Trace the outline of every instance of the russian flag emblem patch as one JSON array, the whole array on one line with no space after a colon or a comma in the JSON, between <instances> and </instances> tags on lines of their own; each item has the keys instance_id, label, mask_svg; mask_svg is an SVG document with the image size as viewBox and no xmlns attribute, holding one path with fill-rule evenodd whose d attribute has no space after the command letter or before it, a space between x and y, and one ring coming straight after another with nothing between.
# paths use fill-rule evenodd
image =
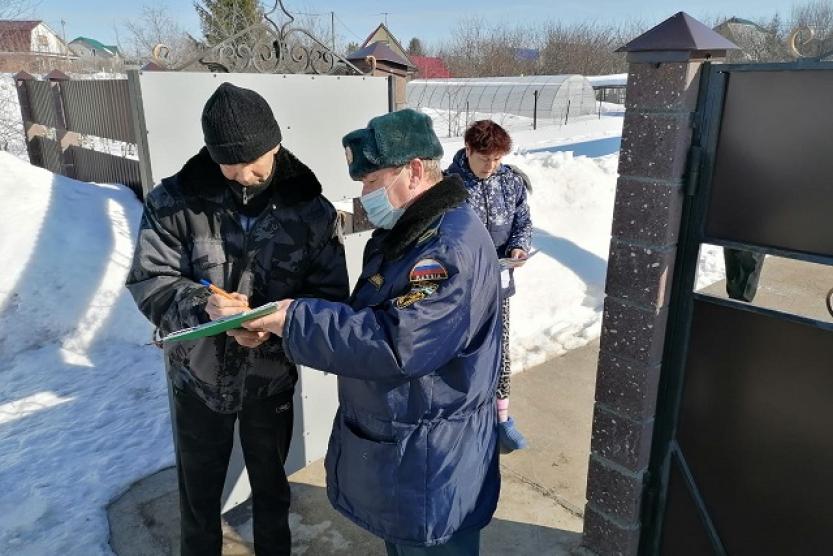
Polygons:
<instances>
[{"instance_id":1,"label":"russian flag emblem patch","mask_svg":"<svg viewBox=\"0 0 833 556\"><path fill-rule=\"evenodd\" d=\"M411 270L409 274L409 282L416 283L430 281L444 280L448 278L448 272L441 263L434 259L426 258L418 261Z\"/></svg>"}]
</instances>

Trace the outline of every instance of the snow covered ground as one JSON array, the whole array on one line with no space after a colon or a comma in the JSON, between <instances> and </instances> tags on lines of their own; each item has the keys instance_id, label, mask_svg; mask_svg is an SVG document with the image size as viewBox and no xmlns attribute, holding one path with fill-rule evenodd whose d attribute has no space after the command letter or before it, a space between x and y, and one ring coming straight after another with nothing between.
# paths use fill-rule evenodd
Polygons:
<instances>
[{"instance_id":1,"label":"snow covered ground","mask_svg":"<svg viewBox=\"0 0 833 556\"><path fill-rule=\"evenodd\" d=\"M8 263L0 278L0 452L0 554L30 555L75 554L110 554L105 506L135 481L173 463L168 407L161 352L147 345L152 329L139 313L122 285L128 268L142 206L125 187L76 182L33 167L7 153L0 153L0 191L9 201L0 205L0 259ZM517 272L518 293L512 304L512 357L517 371L592 341L599 333L622 120L619 114L559 126L513 132L515 150L505 160L522 168L531 178L534 190L530 200L535 231L533 244L541 252ZM718 250L712 248L707 258L705 282L721 278L722 268ZM463 142L458 138L444 139L446 165Z\"/></svg>"},{"instance_id":2,"label":"snow covered ground","mask_svg":"<svg viewBox=\"0 0 833 556\"><path fill-rule=\"evenodd\" d=\"M142 345L150 340L151 329L123 287L142 208L128 188L77 182L33 167L10 154L0 152L0 190L7 201L0 204L0 259L6 262L0 281L0 468L0 555L109 554L106 505L136 480L173 463L167 398L159 349Z\"/></svg>"},{"instance_id":3,"label":"snow covered ground","mask_svg":"<svg viewBox=\"0 0 833 556\"><path fill-rule=\"evenodd\" d=\"M12 153L24 160L28 160L18 96L15 84L11 73L0 73L0 150Z\"/></svg>"}]
</instances>

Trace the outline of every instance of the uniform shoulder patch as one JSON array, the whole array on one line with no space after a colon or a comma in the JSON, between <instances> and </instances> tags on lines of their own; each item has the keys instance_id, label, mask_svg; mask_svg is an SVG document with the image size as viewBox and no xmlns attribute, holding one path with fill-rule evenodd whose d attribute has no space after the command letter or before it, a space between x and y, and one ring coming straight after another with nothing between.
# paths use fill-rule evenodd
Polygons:
<instances>
[{"instance_id":1,"label":"uniform shoulder patch","mask_svg":"<svg viewBox=\"0 0 833 556\"><path fill-rule=\"evenodd\" d=\"M431 282L421 282L423 283L414 284L409 292L394 299L394 304L397 308L402 309L406 308L421 300L426 298L435 293L438 289L438 284Z\"/></svg>"},{"instance_id":2,"label":"uniform shoulder patch","mask_svg":"<svg viewBox=\"0 0 833 556\"><path fill-rule=\"evenodd\" d=\"M414 283L444 280L448 278L448 273L444 266L438 261L432 258L425 258L419 260L410 271L409 276L409 281Z\"/></svg>"},{"instance_id":3,"label":"uniform shoulder patch","mask_svg":"<svg viewBox=\"0 0 833 556\"><path fill-rule=\"evenodd\" d=\"M368 281L376 287L376 289L380 289L384 283L384 277L380 273L376 273L368 278Z\"/></svg>"}]
</instances>

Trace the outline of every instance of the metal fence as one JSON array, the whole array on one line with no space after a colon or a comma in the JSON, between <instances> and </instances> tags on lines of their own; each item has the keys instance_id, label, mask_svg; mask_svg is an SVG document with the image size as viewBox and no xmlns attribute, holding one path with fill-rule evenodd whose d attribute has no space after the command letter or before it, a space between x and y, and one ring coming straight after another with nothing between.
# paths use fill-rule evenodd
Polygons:
<instances>
[{"instance_id":1,"label":"metal fence","mask_svg":"<svg viewBox=\"0 0 833 556\"><path fill-rule=\"evenodd\" d=\"M27 151L31 163L58 174L84 181L124 184L133 189L139 197L143 196L138 153L136 124L138 116L131 100L129 79L73 80L63 73L55 71L40 80L24 72L14 76L23 124Z\"/></svg>"}]
</instances>

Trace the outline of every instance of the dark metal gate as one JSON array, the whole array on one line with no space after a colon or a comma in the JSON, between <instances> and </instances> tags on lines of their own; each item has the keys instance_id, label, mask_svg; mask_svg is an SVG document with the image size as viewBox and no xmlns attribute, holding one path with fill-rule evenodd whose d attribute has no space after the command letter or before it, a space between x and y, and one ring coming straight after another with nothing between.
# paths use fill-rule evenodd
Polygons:
<instances>
[{"instance_id":1,"label":"dark metal gate","mask_svg":"<svg viewBox=\"0 0 833 556\"><path fill-rule=\"evenodd\" d=\"M705 243L738 250L833 266L833 63L802 63L752 66L705 65L691 156L686 207L683 219L660 390L651 464L644 503L641 553L669 555L806 555L831 553L833 526L833 325L829 321L694 292L700 246ZM824 294L817 301L824 307Z\"/></svg>"}]
</instances>

